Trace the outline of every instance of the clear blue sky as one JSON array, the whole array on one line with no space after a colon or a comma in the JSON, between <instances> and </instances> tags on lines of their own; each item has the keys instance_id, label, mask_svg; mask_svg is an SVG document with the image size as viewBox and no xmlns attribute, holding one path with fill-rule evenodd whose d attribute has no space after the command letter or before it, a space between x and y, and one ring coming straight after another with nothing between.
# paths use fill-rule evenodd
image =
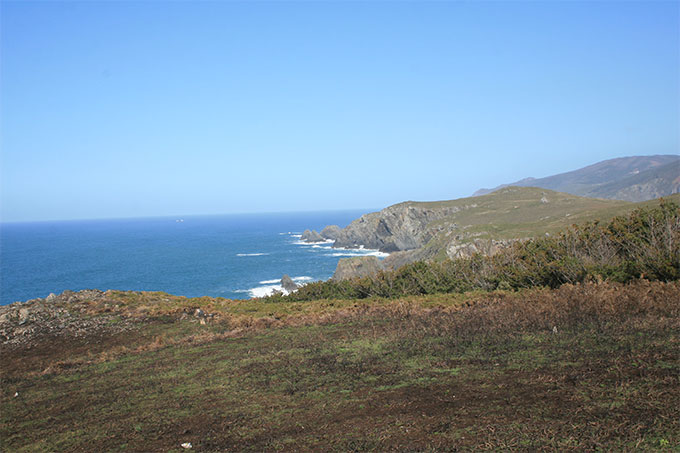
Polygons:
<instances>
[{"instance_id":1,"label":"clear blue sky","mask_svg":"<svg viewBox=\"0 0 680 453\"><path fill-rule=\"evenodd\" d=\"M680 39L679 2L485 2L319 3L145 2L1 2L1 219L7 221L360 208L380 208L399 201L449 199L470 195L474 190L531 176L539 177L574 169L605 159L629 155L679 153Z\"/></svg>"}]
</instances>

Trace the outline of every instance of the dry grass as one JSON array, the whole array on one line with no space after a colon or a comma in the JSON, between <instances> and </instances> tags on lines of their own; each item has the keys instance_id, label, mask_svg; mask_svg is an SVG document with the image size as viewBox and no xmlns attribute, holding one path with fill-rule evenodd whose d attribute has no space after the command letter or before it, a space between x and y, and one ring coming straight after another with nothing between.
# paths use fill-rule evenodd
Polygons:
<instances>
[{"instance_id":1,"label":"dry grass","mask_svg":"<svg viewBox=\"0 0 680 453\"><path fill-rule=\"evenodd\" d=\"M145 305L153 315L137 319L140 328L117 337L57 338L29 347L3 348L0 448L4 451L181 451L180 442L191 441L196 451L370 451L536 450L583 451L679 448L680 442L680 325L680 284L639 281L632 284L599 284L567 285L558 289L414 297L393 301L324 301L317 307L264 304L248 313L252 306L181 300L178 306L153 307L153 296L147 293L141 301L128 300L125 310ZM185 312L196 305L220 315L204 326Z\"/></svg>"}]
</instances>

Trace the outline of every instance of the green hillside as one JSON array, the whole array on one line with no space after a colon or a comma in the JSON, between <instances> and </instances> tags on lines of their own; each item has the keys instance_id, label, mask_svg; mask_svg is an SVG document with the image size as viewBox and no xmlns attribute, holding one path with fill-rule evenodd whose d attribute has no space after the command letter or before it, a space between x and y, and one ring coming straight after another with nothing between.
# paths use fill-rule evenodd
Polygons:
<instances>
[{"instance_id":1,"label":"green hillside","mask_svg":"<svg viewBox=\"0 0 680 453\"><path fill-rule=\"evenodd\" d=\"M396 267L418 260L451 258L447 253L448 248L482 240L507 241L536 237L553 234L571 225L597 220L607 221L616 216L625 214L638 208L658 205L658 200L652 200L636 203L614 200L587 198L540 188L538 187L507 187L487 195L446 201L428 202L406 202L395 206L402 206L433 210L452 209L457 212L432 222L426 226L431 235L429 241L420 249L398 253L386 260L389 266ZM680 194L674 194L665 198L680 203Z\"/></svg>"},{"instance_id":2,"label":"green hillside","mask_svg":"<svg viewBox=\"0 0 680 453\"><path fill-rule=\"evenodd\" d=\"M428 202L407 202L409 205L435 209L443 207L460 207L461 211L435 222L431 226L439 226L457 224L457 229L461 231L485 233L484 237L503 239L529 237L560 230L572 224L596 220L606 221L617 215L622 215L637 208L659 204L657 199L636 203L614 200L587 198L535 187L513 187L505 188L487 195L446 201ZM664 198L676 202L680 201L680 194L674 194Z\"/></svg>"}]
</instances>

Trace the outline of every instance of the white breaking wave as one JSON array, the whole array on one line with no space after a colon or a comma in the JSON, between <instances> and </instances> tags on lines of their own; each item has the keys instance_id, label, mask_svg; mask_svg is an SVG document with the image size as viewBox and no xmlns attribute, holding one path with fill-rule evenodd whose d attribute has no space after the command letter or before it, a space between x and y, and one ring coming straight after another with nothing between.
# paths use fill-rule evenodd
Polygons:
<instances>
[{"instance_id":1,"label":"white breaking wave","mask_svg":"<svg viewBox=\"0 0 680 453\"><path fill-rule=\"evenodd\" d=\"M273 295L276 291L286 295L290 294L280 284L280 279L273 279L271 280L266 280L259 282L262 286L257 287L246 290L239 290L233 291L239 293L249 293L252 298L258 298ZM315 278L308 276L299 276L297 277L292 277L292 280L299 283L313 281Z\"/></svg>"},{"instance_id":2,"label":"white breaking wave","mask_svg":"<svg viewBox=\"0 0 680 453\"><path fill-rule=\"evenodd\" d=\"M249 289L248 292L250 293L251 297L256 298L269 296L273 294L278 291L286 295L289 293L280 285L267 285L263 286Z\"/></svg>"},{"instance_id":3,"label":"white breaking wave","mask_svg":"<svg viewBox=\"0 0 680 453\"><path fill-rule=\"evenodd\" d=\"M368 256L374 256L382 258L389 256L389 253L381 252L376 250L372 250L364 249L365 250L352 252L353 251L347 251L325 254L325 256L334 257L347 257Z\"/></svg>"},{"instance_id":4,"label":"white breaking wave","mask_svg":"<svg viewBox=\"0 0 680 453\"><path fill-rule=\"evenodd\" d=\"M323 241L313 242L297 241L293 242L294 245L313 246L319 246L325 244L331 244L335 241L331 240L325 240Z\"/></svg>"},{"instance_id":5,"label":"white breaking wave","mask_svg":"<svg viewBox=\"0 0 680 453\"><path fill-rule=\"evenodd\" d=\"M323 241L308 243L310 242L296 241L292 244L303 246L311 251L326 250L333 250L337 252L324 254L324 256L333 257L345 257L368 256L375 256L381 258L389 257L389 253L381 252L375 249L366 249L362 244L357 248L332 247L332 245L335 241L331 239L328 239Z\"/></svg>"},{"instance_id":6,"label":"white breaking wave","mask_svg":"<svg viewBox=\"0 0 680 453\"><path fill-rule=\"evenodd\" d=\"M241 257L260 256L270 255L268 254L270 253L240 253L235 256Z\"/></svg>"}]
</instances>

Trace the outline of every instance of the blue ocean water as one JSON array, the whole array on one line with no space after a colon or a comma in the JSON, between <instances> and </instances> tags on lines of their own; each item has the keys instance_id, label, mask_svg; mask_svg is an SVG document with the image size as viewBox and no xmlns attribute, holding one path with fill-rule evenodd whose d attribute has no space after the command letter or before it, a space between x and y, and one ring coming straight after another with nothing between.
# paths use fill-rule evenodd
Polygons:
<instances>
[{"instance_id":1,"label":"blue ocean water","mask_svg":"<svg viewBox=\"0 0 680 453\"><path fill-rule=\"evenodd\" d=\"M329 224L345 226L366 211L337 211L333 212L203 216L162 218L22 223L5 223L0 225L0 305L26 300L64 291L85 289L152 290L187 296L209 296L239 299L264 295L276 287L282 275L288 274L299 283L330 278L340 257L376 253L369 251L331 249L330 244L301 244L298 235L305 229L320 229Z\"/></svg>"}]
</instances>

